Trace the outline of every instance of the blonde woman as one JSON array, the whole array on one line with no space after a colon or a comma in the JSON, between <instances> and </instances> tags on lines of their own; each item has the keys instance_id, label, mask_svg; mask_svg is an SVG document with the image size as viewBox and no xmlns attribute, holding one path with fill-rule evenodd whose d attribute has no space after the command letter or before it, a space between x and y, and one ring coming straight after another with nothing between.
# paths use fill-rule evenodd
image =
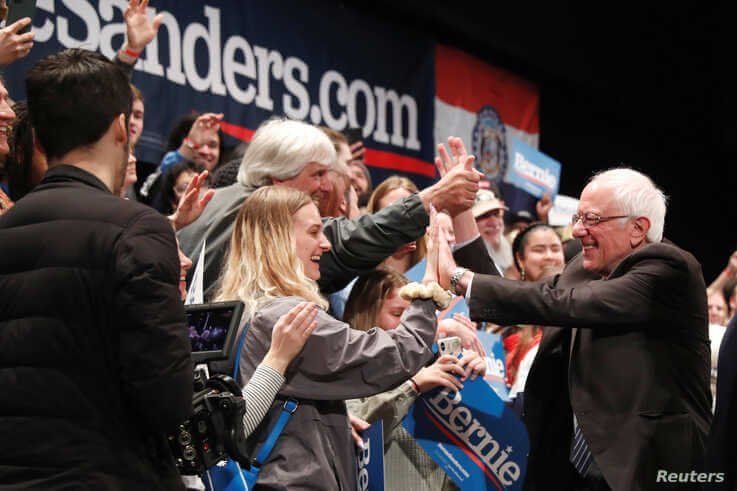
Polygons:
<instances>
[{"instance_id":1,"label":"blonde woman","mask_svg":"<svg viewBox=\"0 0 737 491\"><path fill-rule=\"evenodd\" d=\"M319 309L316 318L317 326L301 352L289 365L284 373L285 382L265 419L249 440L256 448L265 439L273 422L279 415L286 399L295 399L299 404L262 468L256 489L355 489L355 453L344 400L372 395L396 386L413 375L433 357L430 348L436 331L435 300L418 298L438 289L421 288L415 290L415 299L411 302L398 327L390 332L376 329L365 332L354 330ZM270 346L273 327L277 319L300 302L309 301L323 308L328 304L318 293L319 264L320 256L331 248L323 232L318 209L308 196L296 190L282 186L258 188L244 203L238 214L217 300L242 300L245 304L245 316L250 322L240 356L239 383L243 385L249 380ZM437 254L430 254L424 282L429 284L437 280Z\"/></svg>"}]
</instances>

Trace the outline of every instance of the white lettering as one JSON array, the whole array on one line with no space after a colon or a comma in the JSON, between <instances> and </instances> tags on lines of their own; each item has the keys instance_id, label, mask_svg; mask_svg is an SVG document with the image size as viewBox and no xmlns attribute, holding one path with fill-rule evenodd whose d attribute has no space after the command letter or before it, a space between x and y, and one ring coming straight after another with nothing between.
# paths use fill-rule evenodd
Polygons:
<instances>
[{"instance_id":1,"label":"white lettering","mask_svg":"<svg viewBox=\"0 0 737 491\"><path fill-rule=\"evenodd\" d=\"M514 164L516 170L521 174L533 180L550 188L554 187L556 183L556 178L548 169L544 169L527 160L523 154L516 152Z\"/></svg>"},{"instance_id":2,"label":"white lettering","mask_svg":"<svg viewBox=\"0 0 737 491\"><path fill-rule=\"evenodd\" d=\"M418 151L421 147L418 137L418 104L412 96L399 93L390 87L374 86L364 79L348 80L337 70L328 70L316 78L310 74L310 65L303 59L265 47L251 44L243 35L224 35L222 31L221 9L204 4L202 13L207 22L197 21L182 25L171 12L161 10L163 30L146 47L134 69L156 77L165 77L168 81L181 86L190 86L193 90L229 97L242 104L251 104L270 112L283 113L290 118L303 120L308 118L315 124L322 123L340 132L349 126L362 128L363 138L371 137L377 142ZM48 42L55 37L64 48L79 47L99 51L108 58L112 58L125 37L125 22L113 22L118 11L123 13L127 7L127 0L62 0L62 4L70 11L72 16L56 15L54 0L36 0L39 13L34 20L41 25L34 26L36 43ZM312 94L308 85L311 79L319 81L316 94ZM208 55L195 59L196 47L203 51L203 43ZM156 9L147 6L146 14L151 20L157 13ZM272 91L279 91L279 97L273 96ZM167 64L162 66L160 54ZM312 106L312 98L319 102Z\"/></svg>"},{"instance_id":3,"label":"white lettering","mask_svg":"<svg viewBox=\"0 0 737 491\"><path fill-rule=\"evenodd\" d=\"M250 104L257 93L253 84L249 83L244 90L238 84L236 78L236 74L255 80L256 76L256 70L254 56L252 49L247 40L240 36L232 36L227 41L224 48L224 59L223 64L225 84L230 94L239 102L243 104ZM234 59L237 51L243 52L243 63L238 62Z\"/></svg>"},{"instance_id":4,"label":"white lettering","mask_svg":"<svg viewBox=\"0 0 737 491\"><path fill-rule=\"evenodd\" d=\"M660 483L661 482L666 482L667 472L666 470L658 470L656 480L656 482Z\"/></svg>"},{"instance_id":5,"label":"white lettering","mask_svg":"<svg viewBox=\"0 0 737 491\"><path fill-rule=\"evenodd\" d=\"M331 112L330 95L332 85L337 85L336 96L338 104L342 107L346 105L348 96L347 83L341 74L333 70L328 70L323 76L320 83L319 92L319 103L323 119L330 128L340 131L346 128L347 118L344 112L337 117Z\"/></svg>"},{"instance_id":6,"label":"white lettering","mask_svg":"<svg viewBox=\"0 0 737 491\"><path fill-rule=\"evenodd\" d=\"M273 100L270 96L270 66L273 65L271 72L276 80L282 79L283 73L283 58L280 53L274 50L268 50L262 47L254 46L254 52L257 60L258 70L258 94L255 100L257 107L273 112L274 106Z\"/></svg>"},{"instance_id":7,"label":"white lettering","mask_svg":"<svg viewBox=\"0 0 737 491\"><path fill-rule=\"evenodd\" d=\"M375 103L371 89L368 83L360 79L356 79L350 85L348 91L348 104L347 108L348 120L351 127L362 127L363 138L369 136L373 131L376 120L376 112ZM362 94L365 101L366 109L366 120L362 123L358 122L357 113L358 103L357 99L359 94Z\"/></svg>"},{"instance_id":8,"label":"white lettering","mask_svg":"<svg viewBox=\"0 0 737 491\"><path fill-rule=\"evenodd\" d=\"M499 476L502 483L506 486L510 485L519 479L520 475L520 470L519 465L514 462L506 462L501 468L499 472Z\"/></svg>"},{"instance_id":9,"label":"white lettering","mask_svg":"<svg viewBox=\"0 0 737 491\"><path fill-rule=\"evenodd\" d=\"M182 70L181 41L181 34L178 23L174 17L168 12L160 12L163 16L162 27L165 27L168 34L170 64L166 71L166 79L179 85L185 85L187 80ZM147 58L149 54L149 48L153 48L152 51L156 50L155 62L154 69L158 64L158 44L152 43L146 48ZM146 73L151 73L145 64Z\"/></svg>"},{"instance_id":10,"label":"white lettering","mask_svg":"<svg viewBox=\"0 0 737 491\"><path fill-rule=\"evenodd\" d=\"M77 48L81 47L91 50L97 50L99 45L100 25L99 19L89 2L82 0L63 0L63 4L72 12L80 17L84 22L86 27L87 37L83 39L77 39L72 37L69 32L69 20L62 16L57 17L57 34L59 42L66 48Z\"/></svg>"},{"instance_id":11,"label":"white lettering","mask_svg":"<svg viewBox=\"0 0 737 491\"><path fill-rule=\"evenodd\" d=\"M451 426L456 432L460 432L464 430L471 422L473 418L471 413L469 409L464 406L460 406L455 408L449 416L448 421Z\"/></svg>"},{"instance_id":12,"label":"white lettering","mask_svg":"<svg viewBox=\"0 0 737 491\"><path fill-rule=\"evenodd\" d=\"M194 22L187 27L184 33L182 46L184 71L191 86L196 90L203 92L209 89L213 94L226 95L226 89L221 79L220 28L220 10L216 8L205 6L203 11L208 19L208 27L198 23ZM209 56L209 67L206 77L201 77L197 71L195 59L195 48L198 40L202 40L207 45Z\"/></svg>"},{"instance_id":13,"label":"white lettering","mask_svg":"<svg viewBox=\"0 0 737 491\"><path fill-rule=\"evenodd\" d=\"M289 93L284 95L282 104L285 113L288 117L299 120L306 118L310 109L310 101L308 92L306 88L300 81L304 83L308 83L308 73L309 69L304 61L295 57L290 57L286 59L284 66L284 83L285 87ZM295 69L298 74L298 81L293 77ZM295 106L293 102L296 100L299 103Z\"/></svg>"},{"instance_id":14,"label":"white lettering","mask_svg":"<svg viewBox=\"0 0 737 491\"><path fill-rule=\"evenodd\" d=\"M52 37L54 33L54 24L50 19L46 18L40 27L33 25L34 37L34 42L39 43L43 43L49 41ZM53 0L37 0L37 9L44 11L50 14L54 14L54 4ZM37 20L39 16L37 14L34 20Z\"/></svg>"},{"instance_id":15,"label":"white lettering","mask_svg":"<svg viewBox=\"0 0 737 491\"><path fill-rule=\"evenodd\" d=\"M521 472L520 465L513 461L507 461L513 449L510 445L505 450L501 450L499 442L484 428L467 407L460 405L462 401L459 393L452 399L445 389L427 401L429 408L438 416L448 429L458 436L475 453L480 456L492 473L507 487L519 479ZM477 439L471 439L475 435Z\"/></svg>"},{"instance_id":16,"label":"white lettering","mask_svg":"<svg viewBox=\"0 0 737 491\"><path fill-rule=\"evenodd\" d=\"M384 143L389 143L389 136L386 130L387 119L387 105L391 102L392 110L392 133L391 144L398 146L405 146L409 149L416 150L420 150L420 143L417 137L417 130L418 115L417 104L413 98L405 94L400 98L394 90L386 90L385 88L376 86L374 90L376 96L377 116L377 128L373 136L376 141ZM402 110L406 108L408 120L408 136L406 142L402 134Z\"/></svg>"},{"instance_id":17,"label":"white lettering","mask_svg":"<svg viewBox=\"0 0 737 491\"><path fill-rule=\"evenodd\" d=\"M100 0L98 7L101 19L109 23L102 27L100 34L100 51L106 58L114 58L116 51L112 44L113 37L118 36L124 37L126 32L126 27L124 22L111 22L114 15L113 7L117 8L122 14L127 7L128 3L122 0Z\"/></svg>"}]
</instances>

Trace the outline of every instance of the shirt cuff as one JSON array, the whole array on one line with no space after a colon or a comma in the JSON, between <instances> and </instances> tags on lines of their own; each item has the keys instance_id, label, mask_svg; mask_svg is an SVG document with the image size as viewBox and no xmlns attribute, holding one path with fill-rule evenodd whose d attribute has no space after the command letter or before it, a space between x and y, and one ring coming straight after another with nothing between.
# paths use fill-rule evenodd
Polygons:
<instances>
[{"instance_id":1,"label":"shirt cuff","mask_svg":"<svg viewBox=\"0 0 737 491\"><path fill-rule=\"evenodd\" d=\"M474 237L468 240L461 243L454 244L451 249L452 249L452 253L470 244L476 240L480 237L480 234L476 234Z\"/></svg>"},{"instance_id":2,"label":"shirt cuff","mask_svg":"<svg viewBox=\"0 0 737 491\"><path fill-rule=\"evenodd\" d=\"M474 276L474 272L471 272L471 276L468 282L468 283L464 297L464 299L467 305L470 305L470 300L472 284Z\"/></svg>"}]
</instances>

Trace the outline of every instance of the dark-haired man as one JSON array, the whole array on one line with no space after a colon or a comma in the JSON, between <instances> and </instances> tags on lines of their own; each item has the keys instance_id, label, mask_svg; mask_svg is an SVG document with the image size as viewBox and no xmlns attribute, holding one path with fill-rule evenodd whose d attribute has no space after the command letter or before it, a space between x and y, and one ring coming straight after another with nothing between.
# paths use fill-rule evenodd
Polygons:
<instances>
[{"instance_id":1,"label":"dark-haired man","mask_svg":"<svg viewBox=\"0 0 737 491\"><path fill-rule=\"evenodd\" d=\"M129 120L132 98L128 79L120 69L97 53L74 49L51 55L38 62L28 73L26 84L29 110L39 146L48 158L49 170L40 184L0 219L0 442L0 487L44 489L168 489L181 487L163 433L179 424L191 411L192 369L184 315L177 288L179 270L174 233L167 221L152 209L117 197L124 179L129 150Z\"/></svg>"}]
</instances>

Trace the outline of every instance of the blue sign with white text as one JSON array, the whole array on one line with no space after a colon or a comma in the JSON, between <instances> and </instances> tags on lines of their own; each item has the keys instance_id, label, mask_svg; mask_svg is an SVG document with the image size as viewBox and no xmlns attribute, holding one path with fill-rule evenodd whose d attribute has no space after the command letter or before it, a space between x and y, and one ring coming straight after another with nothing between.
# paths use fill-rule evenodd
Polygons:
<instances>
[{"instance_id":1,"label":"blue sign with white text","mask_svg":"<svg viewBox=\"0 0 737 491\"><path fill-rule=\"evenodd\" d=\"M537 198L541 198L543 194L548 193L553 200L557 194L559 188L561 169L560 163L516 138L511 138L512 143L510 164L507 169L504 181L532 195Z\"/></svg>"},{"instance_id":2,"label":"blue sign with white text","mask_svg":"<svg viewBox=\"0 0 737 491\"><path fill-rule=\"evenodd\" d=\"M462 490L517 490L522 489L529 450L529 442L525 426L484 381L477 379L473 381L464 381L464 388L459 392L449 394L446 389L436 389L418 398L403 421L403 425L408 432Z\"/></svg>"},{"instance_id":3,"label":"blue sign with white text","mask_svg":"<svg viewBox=\"0 0 737 491\"><path fill-rule=\"evenodd\" d=\"M364 449L357 448L357 487L358 491L384 491L384 455L383 432L383 421L380 419L375 422L366 430L361 433L361 437L363 441Z\"/></svg>"},{"instance_id":4,"label":"blue sign with white text","mask_svg":"<svg viewBox=\"0 0 737 491\"><path fill-rule=\"evenodd\" d=\"M506 370L505 355L502 340L500 335L482 331L478 331L477 335L486 352L486 373L484 379L504 402L509 402L509 390L506 384Z\"/></svg>"}]
</instances>

